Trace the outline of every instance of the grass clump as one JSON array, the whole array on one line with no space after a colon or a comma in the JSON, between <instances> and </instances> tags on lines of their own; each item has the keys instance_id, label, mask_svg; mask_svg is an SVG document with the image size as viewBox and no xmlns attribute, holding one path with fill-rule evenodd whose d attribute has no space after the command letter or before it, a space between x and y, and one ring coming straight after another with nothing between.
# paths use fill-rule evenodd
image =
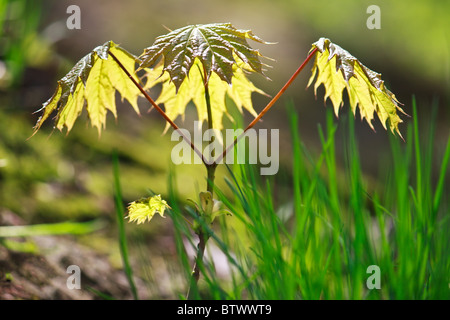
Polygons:
<instances>
[{"instance_id":1,"label":"grass clump","mask_svg":"<svg viewBox=\"0 0 450 320\"><path fill-rule=\"evenodd\" d=\"M217 278L215 270L223 266L209 258L201 270L203 277L196 298L233 299L449 299L450 244L449 227L449 204L446 195L446 181L450 152L450 141L440 155L433 153L434 127L426 134L420 131L416 120L407 129L406 144L395 137L390 138L391 157L385 162L380 162L380 176L376 185L366 180L362 171L352 115L348 117L348 133L345 139L344 166L338 167L336 153L336 128L330 112L325 131L319 128L322 145L321 153L315 158L307 151L298 134L297 115L291 105L289 112L292 140L292 174L289 183L292 187L291 200L276 198L273 178L261 179L254 167L247 165L234 165L230 167L227 182L231 196L216 188L215 192L231 213L233 217L221 217L217 228L213 230L207 226L214 244L225 256L230 271L227 280ZM169 214L174 221L177 249L188 282L191 271L184 238L195 247L184 217L178 214L181 208L175 205ZM372 266L378 267L379 289L373 287L375 272ZM170 188L171 204L177 203L176 190ZM417 120L415 102L413 102L413 118ZM433 163L440 163L438 170L434 170Z\"/></svg>"}]
</instances>

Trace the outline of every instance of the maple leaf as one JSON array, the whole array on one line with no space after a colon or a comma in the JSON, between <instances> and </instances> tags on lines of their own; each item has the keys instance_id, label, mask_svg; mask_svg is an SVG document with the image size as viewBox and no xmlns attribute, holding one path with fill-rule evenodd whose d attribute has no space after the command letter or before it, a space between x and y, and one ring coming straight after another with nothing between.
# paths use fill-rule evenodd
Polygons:
<instances>
[{"instance_id":1,"label":"maple leaf","mask_svg":"<svg viewBox=\"0 0 450 320\"><path fill-rule=\"evenodd\" d=\"M354 115L359 104L361 118L366 120L373 130L372 122L375 112L386 131L388 122L390 129L394 134L394 130L401 138L402 136L398 128L399 123L403 122L396 111L406 114L399 106L399 102L393 93L386 88L380 74L373 71L363 65L360 61L338 45L334 44L327 38L321 38L312 45L312 49L317 48L316 58L312 70L312 75L308 83L308 87L312 84L317 72L317 78L314 87L315 94L317 93L317 89L322 83L325 88L325 92L324 101L329 97L332 102L336 116L337 116L340 108L343 104L342 93L346 87L350 104L353 113Z\"/></svg>"},{"instance_id":2,"label":"maple leaf","mask_svg":"<svg viewBox=\"0 0 450 320\"><path fill-rule=\"evenodd\" d=\"M232 67L237 63L235 57L236 56L246 64L250 66L251 70L264 75L263 66L259 58L263 56L256 50L252 49L248 44L246 39L250 39L262 43L267 43L256 36L249 30L239 30L235 28L229 23L215 23L217 24L195 25L191 25L172 31L168 34L157 37L153 45L145 49L143 54L140 57L141 61L140 68L152 67L162 55L164 59L164 66L163 70L168 72L172 81L175 85L177 91L189 73L195 62L196 58L200 60L206 76L205 83L208 82L213 72L217 74L219 78L231 85L235 68Z\"/></svg>"},{"instance_id":3,"label":"maple leaf","mask_svg":"<svg viewBox=\"0 0 450 320\"><path fill-rule=\"evenodd\" d=\"M138 114L137 98L141 94L138 88L131 85L127 76L109 53L114 54L128 70L135 70L135 63L137 58L111 41L95 48L78 62L65 77L58 81L56 90L52 97L37 111L42 113L34 128L34 134L39 130L45 120L56 110L57 112L55 125L60 131L66 126L67 132L71 130L77 118L81 113L85 105L92 125L98 129L99 133L104 127L108 110L116 117L116 111L115 94L116 90L120 92L122 98L127 100Z\"/></svg>"},{"instance_id":4,"label":"maple leaf","mask_svg":"<svg viewBox=\"0 0 450 320\"><path fill-rule=\"evenodd\" d=\"M145 222L146 220L150 221L155 214L155 213L159 213L164 218L164 212L167 208L171 209L170 208L166 201L161 198L161 195L156 195L152 197L145 198L131 202L128 207L128 214L127 218L129 218L129 222L135 221L139 224Z\"/></svg>"},{"instance_id":5,"label":"maple leaf","mask_svg":"<svg viewBox=\"0 0 450 320\"><path fill-rule=\"evenodd\" d=\"M153 69L146 69L147 73L144 75L148 79L144 89L148 89L162 82L162 89L160 94L156 101L157 104L164 104L167 116L174 120L181 114L183 121L187 104L191 101L196 105L199 122L207 121L208 117L207 112L207 107L205 99L205 90L203 78L202 65L198 58L195 60L188 76L181 85L177 93L174 83L170 81L169 73L165 72L161 75L164 67L161 63ZM246 77L244 70L248 70L249 66L239 62L233 66L234 74L230 85L220 79L218 75L213 73L210 77L208 84L208 88L210 95L212 113L211 111L213 127L220 130L222 126L223 115L225 114L230 117L227 111L226 104L226 95L233 100L240 112L242 113L244 108L256 118L257 114L253 107L251 96L253 92L266 95L263 91L254 86ZM170 126L167 123L166 129Z\"/></svg>"}]
</instances>

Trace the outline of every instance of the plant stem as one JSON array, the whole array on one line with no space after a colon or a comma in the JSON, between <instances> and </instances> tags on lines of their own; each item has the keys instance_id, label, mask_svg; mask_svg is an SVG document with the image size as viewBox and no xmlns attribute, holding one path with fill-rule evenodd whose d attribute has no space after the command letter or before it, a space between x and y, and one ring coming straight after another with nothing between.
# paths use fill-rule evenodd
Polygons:
<instances>
[{"instance_id":1,"label":"plant stem","mask_svg":"<svg viewBox=\"0 0 450 320\"><path fill-rule=\"evenodd\" d=\"M198 282L200 275L200 269L203 262L204 253L207 241L209 237L205 232L201 226L197 232L199 238L199 242L197 248L197 254L190 284L187 295L187 299L191 299L192 288L195 287L195 291L198 292ZM204 164L207 170L207 191L213 195L215 174L215 171L217 167L217 162L208 163L204 161ZM213 122L211 104L209 91L208 84L206 80L206 73L204 76L205 100L206 100L208 120L208 129L213 129ZM215 155L213 149L212 158L214 159ZM203 218L200 215L199 218Z\"/></svg>"},{"instance_id":2,"label":"plant stem","mask_svg":"<svg viewBox=\"0 0 450 320\"><path fill-rule=\"evenodd\" d=\"M186 135L184 135L183 131L178 129L180 128L167 116L167 115L155 102L147 93L143 88L134 78L124 66L120 61L113 53L109 52L109 54L116 62L134 84L141 92L144 96L151 104L163 117L172 127L175 130L181 135L186 142L190 145L193 150L202 160L205 164L205 160L201 151L196 148L195 146Z\"/></svg>"},{"instance_id":3,"label":"plant stem","mask_svg":"<svg viewBox=\"0 0 450 320\"><path fill-rule=\"evenodd\" d=\"M116 214L119 232L119 246L122 259L126 276L134 299L137 300L139 299L136 287L133 278L133 272L129 260L127 243L124 224L125 212L122 201L123 201L120 183L119 164L118 156L116 151L114 151L113 156L113 167L114 185L114 189L116 209Z\"/></svg>"},{"instance_id":4,"label":"plant stem","mask_svg":"<svg viewBox=\"0 0 450 320\"><path fill-rule=\"evenodd\" d=\"M217 167L217 163L218 162L215 161L206 163L205 164L207 171L207 191L211 193L212 196L213 194L215 174L215 171ZM204 82L205 92L205 97L207 109L208 123L208 129L213 129L213 123L211 103L208 84L206 81ZM211 155L214 160L215 157L215 151L214 149ZM214 135L211 139L215 139ZM206 71L205 73L205 78L206 80Z\"/></svg>"},{"instance_id":5,"label":"plant stem","mask_svg":"<svg viewBox=\"0 0 450 320\"><path fill-rule=\"evenodd\" d=\"M192 300L192 292L195 291L198 295L198 282L200 275L200 267L203 261L203 258L207 239L202 231L197 232L199 238L199 242L197 246L197 254L192 274L192 276L189 288L186 296L188 300Z\"/></svg>"},{"instance_id":6,"label":"plant stem","mask_svg":"<svg viewBox=\"0 0 450 320\"><path fill-rule=\"evenodd\" d=\"M207 164L204 161L207 171L207 190L213 196L214 183L215 175L215 171L217 167L217 162L208 160ZM206 81L206 70L204 76L205 97L207 109L208 123L208 129L211 130L213 129L213 122L212 113L211 102L208 83ZM213 149L211 156L213 156L211 160L215 158L215 150ZM211 143L214 141L215 137L213 134Z\"/></svg>"},{"instance_id":7,"label":"plant stem","mask_svg":"<svg viewBox=\"0 0 450 320\"><path fill-rule=\"evenodd\" d=\"M318 48L314 48L309 54L305 60L286 83L280 90L277 94L266 106L250 124L246 128L234 141L234 142L229 145L223 152L215 161L215 163L219 163L234 146L245 134L248 130L254 126L265 114L275 103L282 95L292 83L298 75L315 54Z\"/></svg>"},{"instance_id":8,"label":"plant stem","mask_svg":"<svg viewBox=\"0 0 450 320\"><path fill-rule=\"evenodd\" d=\"M311 59L318 49L314 48L303 62L277 94L258 115L246 128L241 135L237 136L233 143L229 145L217 159L211 163L207 163L203 161L206 167L208 175L207 190L213 194L215 173L217 165L243 136L244 136L246 132L256 124L275 103L282 95L292 83L305 66ZM200 265L202 262L207 239L202 229L200 229L197 233L199 237L199 241L197 249L197 255L190 285L187 295L187 299L191 298L190 293L193 286L197 287L198 280L200 275ZM205 97L207 106L208 124L208 129L213 129L212 117L212 113L208 85L206 78L206 72L204 76ZM214 159L215 155L213 152L212 156Z\"/></svg>"}]
</instances>

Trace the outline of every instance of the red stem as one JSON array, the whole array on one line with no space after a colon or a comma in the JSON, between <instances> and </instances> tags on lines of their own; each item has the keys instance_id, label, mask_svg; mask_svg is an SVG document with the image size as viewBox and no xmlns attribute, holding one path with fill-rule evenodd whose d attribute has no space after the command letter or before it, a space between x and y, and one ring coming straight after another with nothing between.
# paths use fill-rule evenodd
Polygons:
<instances>
[{"instance_id":1,"label":"red stem","mask_svg":"<svg viewBox=\"0 0 450 320\"><path fill-rule=\"evenodd\" d=\"M205 164L205 160L203 155L195 146L188 137L186 137L176 124L170 119L167 115L154 101L147 93L143 88L134 78L123 65L117 57L111 52L108 52L111 56L117 63L141 92L144 96L151 104L163 117L173 128L174 130L178 130L178 132L191 147L197 154L202 160Z\"/></svg>"},{"instance_id":2,"label":"red stem","mask_svg":"<svg viewBox=\"0 0 450 320\"><path fill-rule=\"evenodd\" d=\"M305 60L286 83L280 90L277 94L266 106L250 124L246 128L241 135L236 138L233 143L228 146L224 151L221 156L216 159L215 163L219 163L241 138L245 135L246 131L253 127L267 112L275 103L287 89L292 83L308 62L309 62L316 52L318 48L314 48L309 54Z\"/></svg>"}]
</instances>

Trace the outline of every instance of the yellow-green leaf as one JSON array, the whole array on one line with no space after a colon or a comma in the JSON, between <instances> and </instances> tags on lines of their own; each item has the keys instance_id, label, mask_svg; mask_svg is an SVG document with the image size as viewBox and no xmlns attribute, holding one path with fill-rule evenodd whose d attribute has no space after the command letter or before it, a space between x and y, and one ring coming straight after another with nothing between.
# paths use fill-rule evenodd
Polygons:
<instances>
[{"instance_id":1,"label":"yellow-green leaf","mask_svg":"<svg viewBox=\"0 0 450 320\"><path fill-rule=\"evenodd\" d=\"M56 123L56 127L60 130L65 126L69 132L72 128L76 119L80 114L84 105L84 94L85 88L81 80L77 85L73 93L69 94L65 104L64 108L59 109L58 115Z\"/></svg>"},{"instance_id":2,"label":"yellow-green leaf","mask_svg":"<svg viewBox=\"0 0 450 320\"><path fill-rule=\"evenodd\" d=\"M185 110L187 105L191 100L196 106L199 122L208 121L207 108L205 98L205 91L202 73L203 68L200 61L196 59L193 64L188 76L181 85L177 93L174 83L170 81L170 77L168 73L163 71L163 67L162 63L153 69L146 69L147 82L145 88L148 89L162 82L162 90L156 102L158 104L164 104L166 114L174 120L180 115L184 121ZM226 105L226 94L232 99L242 113L244 109L254 116L258 115L253 107L251 96L253 92L266 95L263 91L254 86L252 82L246 77L244 71L248 66L240 62L233 66L234 74L230 85L226 82L221 80L219 76L215 73L211 74L208 84L211 102L213 126L216 129L222 129L222 123L224 114L229 116Z\"/></svg>"},{"instance_id":3,"label":"yellow-green leaf","mask_svg":"<svg viewBox=\"0 0 450 320\"><path fill-rule=\"evenodd\" d=\"M386 88L380 74L373 71L366 67L356 58L348 52L337 45L332 43L329 39L323 38L313 44L312 49L317 48L316 58L312 70L312 75L308 83L309 87L318 74L314 87L315 94L317 93L317 89L322 83L325 88L325 92L324 101L329 97L332 102L336 116L337 116L340 108L343 104L342 93L346 87L350 104L353 114L355 114L358 104L360 110L361 118L366 120L371 128L374 129L372 122L375 112L386 131L388 124L391 132L395 132L402 137L398 127L399 123L403 122L396 111L406 114L399 106L399 102L393 93Z\"/></svg>"},{"instance_id":4,"label":"yellow-green leaf","mask_svg":"<svg viewBox=\"0 0 450 320\"><path fill-rule=\"evenodd\" d=\"M139 224L143 223L147 220L150 221L157 212L164 218L164 211L168 208L170 208L166 201L162 199L160 195L155 195L155 196L142 199L135 201L130 203L128 207L128 214L127 218L129 218L129 222L133 222L135 221Z\"/></svg>"},{"instance_id":5,"label":"yellow-green leaf","mask_svg":"<svg viewBox=\"0 0 450 320\"><path fill-rule=\"evenodd\" d=\"M129 72L134 74L136 57L126 51L111 41L107 41L104 45L97 47L79 61L65 77L58 81L56 92L43 106L39 111L43 112L36 124L34 130L39 130L43 123L53 112L57 111L55 122L57 128L62 131L65 126L69 132L85 106L92 125L97 128L99 132L104 128L108 111L116 117L115 93L117 89L121 95L122 99L126 99L138 114L137 98L140 94L139 89L131 83L127 76L117 63L108 53L113 53ZM137 80L137 75L132 76Z\"/></svg>"}]
</instances>

